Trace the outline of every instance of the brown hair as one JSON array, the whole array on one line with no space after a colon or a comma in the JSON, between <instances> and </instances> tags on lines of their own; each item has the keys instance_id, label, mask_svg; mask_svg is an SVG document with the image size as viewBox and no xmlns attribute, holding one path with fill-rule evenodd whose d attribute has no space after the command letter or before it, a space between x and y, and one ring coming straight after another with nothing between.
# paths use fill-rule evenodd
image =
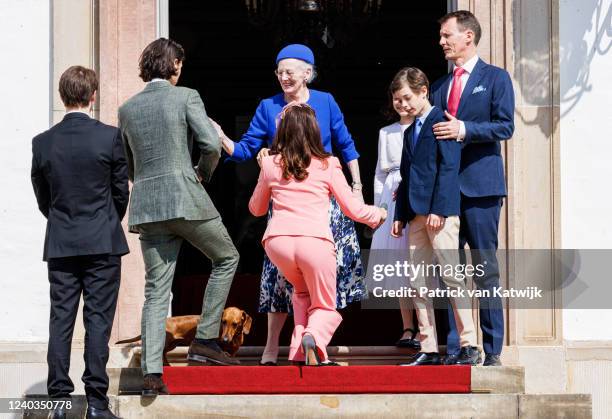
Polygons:
<instances>
[{"instance_id":1,"label":"brown hair","mask_svg":"<svg viewBox=\"0 0 612 419\"><path fill-rule=\"evenodd\" d=\"M281 166L283 173L283 178L287 180L293 178L298 181L304 181L308 176L307 168L310 164L312 157L328 163L324 160L331 155L323 149L320 131L314 110L308 104L288 104L280 114L280 120L271 150L272 154L280 154Z\"/></svg>"},{"instance_id":2,"label":"brown hair","mask_svg":"<svg viewBox=\"0 0 612 419\"><path fill-rule=\"evenodd\" d=\"M59 92L61 99L65 106L70 108L75 107L85 107L89 105L91 97L98 88L98 79L96 74L93 70L80 66L70 66L61 76L59 82Z\"/></svg>"},{"instance_id":3,"label":"brown hair","mask_svg":"<svg viewBox=\"0 0 612 419\"><path fill-rule=\"evenodd\" d=\"M438 22L441 26L443 24L452 18L456 18L457 23L461 31L471 30L474 34L474 39L475 45L478 45L481 37L482 32L481 27L475 15L468 11L464 10L459 10L457 11L448 13L438 20Z\"/></svg>"},{"instance_id":4,"label":"brown hair","mask_svg":"<svg viewBox=\"0 0 612 419\"><path fill-rule=\"evenodd\" d=\"M389 86L388 91L388 107L385 111L385 115L392 119L397 118L397 113L393 106L393 94L407 85L413 92L419 92L424 87L426 87L429 93L429 81L425 73L421 70L415 67L405 67L397 72Z\"/></svg>"},{"instance_id":5,"label":"brown hair","mask_svg":"<svg viewBox=\"0 0 612 419\"><path fill-rule=\"evenodd\" d=\"M147 83L155 78L168 79L172 76L177 74L174 64L175 59L180 62L184 61L185 55L183 47L173 40L164 38L159 38L148 45L143 51L139 59L140 78Z\"/></svg>"}]
</instances>

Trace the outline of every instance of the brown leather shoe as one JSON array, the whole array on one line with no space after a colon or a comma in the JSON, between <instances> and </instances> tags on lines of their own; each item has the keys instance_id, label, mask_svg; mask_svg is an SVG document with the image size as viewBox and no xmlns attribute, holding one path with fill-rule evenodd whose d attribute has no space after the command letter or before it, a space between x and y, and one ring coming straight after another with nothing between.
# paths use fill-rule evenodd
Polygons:
<instances>
[{"instance_id":1,"label":"brown leather shoe","mask_svg":"<svg viewBox=\"0 0 612 419\"><path fill-rule=\"evenodd\" d=\"M221 365L231 366L232 365L241 365L238 359L233 358L227 353L221 350L220 348L217 350L210 346L204 345L194 341L190 345L187 358L190 362L202 364Z\"/></svg>"},{"instance_id":2,"label":"brown leather shoe","mask_svg":"<svg viewBox=\"0 0 612 419\"><path fill-rule=\"evenodd\" d=\"M160 394L164 394L165 395L169 394L168 389L165 384L161 378L153 374L146 374L144 377L143 387L142 392L142 396L147 397L154 397Z\"/></svg>"}]
</instances>

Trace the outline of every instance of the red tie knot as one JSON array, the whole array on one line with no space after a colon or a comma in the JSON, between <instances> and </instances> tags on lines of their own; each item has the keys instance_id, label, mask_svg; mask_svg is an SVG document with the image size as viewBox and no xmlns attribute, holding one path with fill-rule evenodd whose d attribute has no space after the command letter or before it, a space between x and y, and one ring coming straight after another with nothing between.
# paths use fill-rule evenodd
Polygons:
<instances>
[{"instance_id":1,"label":"red tie knot","mask_svg":"<svg viewBox=\"0 0 612 419\"><path fill-rule=\"evenodd\" d=\"M464 68L460 67L456 67L453 73L454 77L460 77L467 71Z\"/></svg>"}]
</instances>

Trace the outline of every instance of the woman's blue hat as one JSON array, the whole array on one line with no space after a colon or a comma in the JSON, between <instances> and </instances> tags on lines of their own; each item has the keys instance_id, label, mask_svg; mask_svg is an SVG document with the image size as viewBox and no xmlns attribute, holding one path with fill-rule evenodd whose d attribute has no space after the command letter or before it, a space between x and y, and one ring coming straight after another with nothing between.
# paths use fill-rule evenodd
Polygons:
<instances>
[{"instance_id":1,"label":"woman's blue hat","mask_svg":"<svg viewBox=\"0 0 612 419\"><path fill-rule=\"evenodd\" d=\"M291 58L298 59L303 61L314 66L315 62L314 55L311 49L305 45L299 44L290 44L283 48L278 54L276 60L277 65L281 60Z\"/></svg>"}]
</instances>

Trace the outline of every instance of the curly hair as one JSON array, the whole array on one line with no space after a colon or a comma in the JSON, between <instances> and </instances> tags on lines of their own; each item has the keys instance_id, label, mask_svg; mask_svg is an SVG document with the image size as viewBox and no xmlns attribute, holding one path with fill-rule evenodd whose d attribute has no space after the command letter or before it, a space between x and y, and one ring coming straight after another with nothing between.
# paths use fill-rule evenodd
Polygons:
<instances>
[{"instance_id":1,"label":"curly hair","mask_svg":"<svg viewBox=\"0 0 612 419\"><path fill-rule=\"evenodd\" d=\"M139 77L146 82L153 80L155 78L168 79L172 76L177 74L174 64L175 59L182 63L185 59L185 53L183 47L173 40L164 38L159 38L148 45L143 51L139 59L139 66L140 72Z\"/></svg>"},{"instance_id":2,"label":"curly hair","mask_svg":"<svg viewBox=\"0 0 612 419\"><path fill-rule=\"evenodd\" d=\"M284 179L288 180L293 178L297 181L304 181L308 176L308 169L312 158L319 159L326 165L326 158L330 156L323 148L320 131L314 110L308 105L292 103L284 107L280 115L280 120L271 149L271 154L280 154L280 161Z\"/></svg>"}]
</instances>

